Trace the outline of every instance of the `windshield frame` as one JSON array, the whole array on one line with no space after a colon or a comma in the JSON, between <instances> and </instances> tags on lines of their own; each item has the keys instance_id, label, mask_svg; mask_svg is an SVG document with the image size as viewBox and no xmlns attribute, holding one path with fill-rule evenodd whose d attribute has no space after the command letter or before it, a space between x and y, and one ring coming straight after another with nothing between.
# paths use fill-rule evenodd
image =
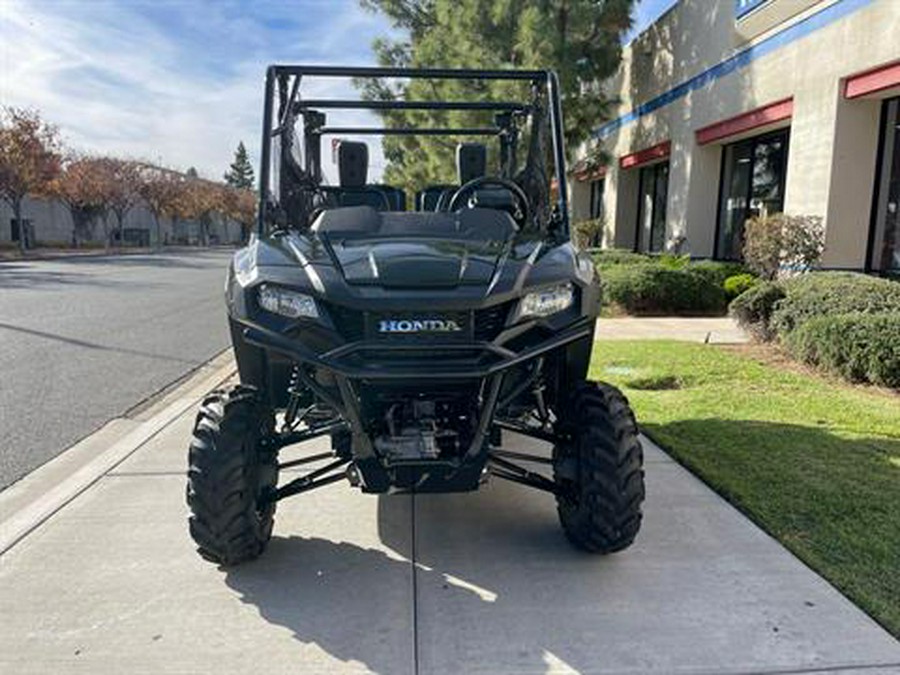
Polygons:
<instances>
[{"instance_id":1,"label":"windshield frame","mask_svg":"<svg viewBox=\"0 0 900 675\"><path fill-rule=\"evenodd\" d=\"M540 121L550 136L556 199L553 205L549 184L547 203L547 230L552 228L554 236L567 240L570 234L565 153L559 83L556 73L548 70L500 70L436 69L291 65L270 65L266 73L258 194L259 198L257 232L260 237L280 225L278 216L280 191L272 188L273 177L279 182L286 169L283 163L292 150L281 143L275 158L275 144L293 137L295 122L301 121L304 127L319 122L314 132L320 136L337 134L358 135L445 135L500 136L503 127L432 128L426 127L327 127L319 110L335 109L384 111L389 110L484 110L510 114L526 113L537 119L533 112L538 109L544 117ZM301 99L300 84L314 77L361 79L395 78L400 79L511 80L531 82L532 101L525 103L506 101L441 101ZM304 167L293 166L294 179L313 190L322 185L321 148L317 145L304 148ZM533 153L529 151L524 173L532 168ZM273 176L273 159L277 160L277 176Z\"/></svg>"}]
</instances>

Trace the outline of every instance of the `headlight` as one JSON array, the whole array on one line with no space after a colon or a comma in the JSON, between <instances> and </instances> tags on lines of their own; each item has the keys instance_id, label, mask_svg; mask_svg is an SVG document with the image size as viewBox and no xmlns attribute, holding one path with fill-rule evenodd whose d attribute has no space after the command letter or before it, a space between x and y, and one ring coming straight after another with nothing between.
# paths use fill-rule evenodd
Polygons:
<instances>
[{"instance_id":1,"label":"headlight","mask_svg":"<svg viewBox=\"0 0 900 675\"><path fill-rule=\"evenodd\" d=\"M596 270L592 258L586 254L580 254L577 259L576 269L576 273L579 279L588 285L593 281Z\"/></svg>"},{"instance_id":2,"label":"headlight","mask_svg":"<svg viewBox=\"0 0 900 675\"><path fill-rule=\"evenodd\" d=\"M251 245L235 253L233 260L233 264L235 279L241 287L246 287L257 279L258 269L256 263L257 248L255 244Z\"/></svg>"},{"instance_id":3,"label":"headlight","mask_svg":"<svg viewBox=\"0 0 900 675\"><path fill-rule=\"evenodd\" d=\"M315 301L310 295L274 286L264 285L259 288L257 297L259 306L264 310L290 318L319 318L319 313Z\"/></svg>"},{"instance_id":4,"label":"headlight","mask_svg":"<svg viewBox=\"0 0 900 675\"><path fill-rule=\"evenodd\" d=\"M545 317L565 310L571 307L574 301L574 292L571 283L566 283L560 285L532 292L524 296L520 302L518 314L519 319L530 317Z\"/></svg>"}]
</instances>

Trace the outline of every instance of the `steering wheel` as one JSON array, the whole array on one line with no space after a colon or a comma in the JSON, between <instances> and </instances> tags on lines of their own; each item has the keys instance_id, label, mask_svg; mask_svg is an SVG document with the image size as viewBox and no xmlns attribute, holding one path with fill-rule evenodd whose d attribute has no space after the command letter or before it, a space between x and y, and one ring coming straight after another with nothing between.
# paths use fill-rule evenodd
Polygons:
<instances>
[{"instance_id":1,"label":"steering wheel","mask_svg":"<svg viewBox=\"0 0 900 675\"><path fill-rule=\"evenodd\" d=\"M461 207L465 197L480 188L488 186L505 188L513 194L520 208L521 218L521 223L526 223L530 221L531 209L529 199L521 187L514 181L500 177L480 176L467 182L457 189L450 200L447 211L452 213Z\"/></svg>"}]
</instances>

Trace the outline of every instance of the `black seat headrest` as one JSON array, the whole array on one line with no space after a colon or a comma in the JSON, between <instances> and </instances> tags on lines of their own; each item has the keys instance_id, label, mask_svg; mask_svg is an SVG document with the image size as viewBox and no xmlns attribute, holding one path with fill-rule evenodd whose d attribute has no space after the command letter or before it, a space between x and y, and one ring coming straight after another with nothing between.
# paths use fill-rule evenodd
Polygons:
<instances>
[{"instance_id":1,"label":"black seat headrest","mask_svg":"<svg viewBox=\"0 0 900 675\"><path fill-rule=\"evenodd\" d=\"M462 185L476 178L481 177L486 175L487 156L487 149L484 144L476 143L460 143L457 147L457 164L459 183Z\"/></svg>"},{"instance_id":2,"label":"black seat headrest","mask_svg":"<svg viewBox=\"0 0 900 675\"><path fill-rule=\"evenodd\" d=\"M368 155L367 145L362 142L356 142L342 141L338 146L338 157L339 179L341 187L364 187L367 181Z\"/></svg>"}]
</instances>

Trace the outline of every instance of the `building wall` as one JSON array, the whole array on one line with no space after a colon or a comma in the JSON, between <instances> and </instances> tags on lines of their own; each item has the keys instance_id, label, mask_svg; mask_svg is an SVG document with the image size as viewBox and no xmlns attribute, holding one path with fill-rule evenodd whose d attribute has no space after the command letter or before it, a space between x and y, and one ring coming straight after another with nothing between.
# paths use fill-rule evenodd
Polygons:
<instances>
[{"instance_id":1,"label":"building wall","mask_svg":"<svg viewBox=\"0 0 900 675\"><path fill-rule=\"evenodd\" d=\"M665 141L671 142L666 241L685 234L691 254L702 257L713 256L718 208L722 147L739 136L706 145L697 144L696 130L781 100L793 97L791 126L784 209L788 213L823 216L827 234L826 267L864 268L873 193L880 110L879 100L848 100L842 95L845 77L900 59L900 2L893 0L771 0L737 23L734 1L682 0L625 49L619 73L606 84L608 92L619 99L620 126L602 129L602 146L614 160L608 168L604 199L607 213L615 215L611 243L617 246L633 246L637 214L637 169L621 169L618 159ZM574 218L581 219L585 185L573 180ZM654 110L635 114L635 108L644 104L658 105L660 96L672 97ZM685 83L686 94L679 95L678 87ZM732 64L727 59L743 54ZM704 73L702 81L689 82Z\"/></svg>"},{"instance_id":2,"label":"building wall","mask_svg":"<svg viewBox=\"0 0 900 675\"><path fill-rule=\"evenodd\" d=\"M23 203L22 218L31 222L37 244L69 246L73 240L73 222L68 207L56 200L26 198ZM181 221L174 228L170 219L164 219L160 222L159 233L151 212L142 206L136 206L126 216L122 227L144 230L151 244L155 245L160 237L164 243L200 243L200 224L192 221ZM214 217L209 234L215 243L237 244L241 241L242 232L240 224L234 221ZM0 245L10 245L12 241L12 222L14 218L12 210L6 202L0 202ZM89 242L102 244L104 240L104 231L102 222L96 219L93 224ZM118 227L115 215L109 214L108 226L111 231Z\"/></svg>"}]
</instances>

